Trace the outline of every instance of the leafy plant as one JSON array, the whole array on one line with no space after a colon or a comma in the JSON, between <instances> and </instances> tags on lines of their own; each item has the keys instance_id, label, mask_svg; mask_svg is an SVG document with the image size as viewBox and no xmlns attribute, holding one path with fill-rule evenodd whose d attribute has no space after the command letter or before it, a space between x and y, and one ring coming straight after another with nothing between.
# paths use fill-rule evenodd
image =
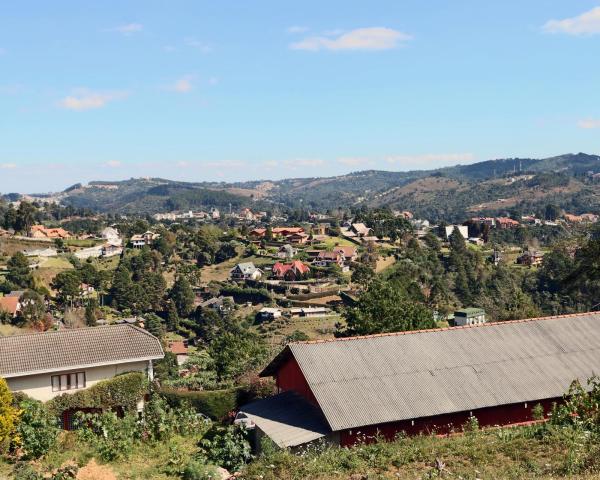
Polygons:
<instances>
[{"instance_id":1,"label":"leafy plant","mask_svg":"<svg viewBox=\"0 0 600 480\"><path fill-rule=\"evenodd\" d=\"M252 457L251 452L251 447L247 439L247 434L246 430L238 426L229 426L225 427L215 426L208 432L200 442L199 447L200 447L199 458L209 463L219 465L231 471L236 471L243 467Z\"/></svg>"},{"instance_id":2,"label":"leafy plant","mask_svg":"<svg viewBox=\"0 0 600 480\"><path fill-rule=\"evenodd\" d=\"M22 413L17 429L20 439L25 459L36 459L46 454L56 443L58 435L60 431L58 424L57 417L50 414L45 406L40 402L33 400L27 399L21 402L20 406Z\"/></svg>"}]
</instances>

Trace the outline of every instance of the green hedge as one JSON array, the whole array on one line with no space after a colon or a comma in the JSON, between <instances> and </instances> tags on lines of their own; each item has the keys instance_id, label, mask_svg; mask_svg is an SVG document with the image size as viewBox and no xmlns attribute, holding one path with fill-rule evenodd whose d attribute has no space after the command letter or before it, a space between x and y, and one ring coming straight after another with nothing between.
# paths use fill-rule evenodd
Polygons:
<instances>
[{"instance_id":1,"label":"green hedge","mask_svg":"<svg viewBox=\"0 0 600 480\"><path fill-rule=\"evenodd\" d=\"M177 407L187 403L199 412L209 417L214 420L224 420L230 412L236 410L239 405L239 391L235 388L230 389L207 391L182 391L170 389L161 389L160 392L171 406Z\"/></svg>"},{"instance_id":2,"label":"green hedge","mask_svg":"<svg viewBox=\"0 0 600 480\"><path fill-rule=\"evenodd\" d=\"M115 377L111 379L102 381L85 390L74 393L67 393L54 398L47 403L48 410L55 415L61 415L65 410L74 409L96 408L105 410L118 407L122 407L125 411L135 411L138 402L148 391L148 381L145 373L139 372L130 372Z\"/></svg>"}]
</instances>

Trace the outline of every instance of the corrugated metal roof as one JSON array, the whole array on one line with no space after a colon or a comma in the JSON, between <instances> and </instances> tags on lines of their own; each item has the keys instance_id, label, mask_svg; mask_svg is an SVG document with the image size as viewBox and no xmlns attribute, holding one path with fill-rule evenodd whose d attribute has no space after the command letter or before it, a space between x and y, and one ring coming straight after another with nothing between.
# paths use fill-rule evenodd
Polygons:
<instances>
[{"instance_id":1,"label":"corrugated metal roof","mask_svg":"<svg viewBox=\"0 0 600 480\"><path fill-rule=\"evenodd\" d=\"M159 340L148 332L133 325L124 324L118 325L56 331L52 332L0 337L0 377L14 377L78 368L163 358L164 354Z\"/></svg>"},{"instance_id":2,"label":"corrugated metal roof","mask_svg":"<svg viewBox=\"0 0 600 480\"><path fill-rule=\"evenodd\" d=\"M239 411L244 413L268 436L279 446L283 448L301 445L325 436L331 431L319 409L309 403L296 393L290 392L286 392L245 405Z\"/></svg>"},{"instance_id":3,"label":"corrugated metal roof","mask_svg":"<svg viewBox=\"0 0 600 480\"><path fill-rule=\"evenodd\" d=\"M594 374L600 374L600 313L592 313L557 317L397 334L390 334L325 341L292 343L263 373L271 374L285 355L293 354L303 373L330 426L334 431L362 426L423 417L513 403L526 402L562 396L575 378L584 381Z\"/></svg>"}]
</instances>

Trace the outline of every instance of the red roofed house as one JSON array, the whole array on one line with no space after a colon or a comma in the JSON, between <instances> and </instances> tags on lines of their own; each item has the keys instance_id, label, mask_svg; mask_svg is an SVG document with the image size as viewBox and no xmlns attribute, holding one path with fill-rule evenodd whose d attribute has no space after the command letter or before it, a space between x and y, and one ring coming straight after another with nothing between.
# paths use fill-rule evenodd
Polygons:
<instances>
[{"instance_id":1,"label":"red roofed house","mask_svg":"<svg viewBox=\"0 0 600 480\"><path fill-rule=\"evenodd\" d=\"M483 324L458 327L326 340L289 343L259 375L275 378L279 394L242 406L235 422L253 426L256 437L269 436L278 446L294 448L320 439L332 444L345 446L364 441L375 441L377 437L393 440L400 433L415 435L434 432L441 434L458 431L474 416L481 426L501 426L533 421L536 406L540 405L547 416L555 402L561 402L574 379L583 384L600 370L600 312Z\"/></svg>"},{"instance_id":2,"label":"red roofed house","mask_svg":"<svg viewBox=\"0 0 600 480\"><path fill-rule=\"evenodd\" d=\"M272 269L274 276L280 279L288 281L294 281L302 279L309 273L310 269L309 267L298 260L297 260L287 264L283 264L279 262L275 263Z\"/></svg>"},{"instance_id":3,"label":"red roofed house","mask_svg":"<svg viewBox=\"0 0 600 480\"><path fill-rule=\"evenodd\" d=\"M34 238L55 239L68 239L73 236L67 231L61 228L47 228L42 225L33 225L30 230L30 237Z\"/></svg>"},{"instance_id":4,"label":"red roofed house","mask_svg":"<svg viewBox=\"0 0 600 480\"><path fill-rule=\"evenodd\" d=\"M336 264L340 267L344 267L344 256L341 252L337 251L320 251L317 257L313 261L313 265L317 266L326 267Z\"/></svg>"},{"instance_id":5,"label":"red roofed house","mask_svg":"<svg viewBox=\"0 0 600 480\"><path fill-rule=\"evenodd\" d=\"M496 219L496 227L500 229L506 229L515 228L519 226L520 224L519 222L510 218L506 217L499 217L497 218Z\"/></svg>"},{"instance_id":6,"label":"red roofed house","mask_svg":"<svg viewBox=\"0 0 600 480\"><path fill-rule=\"evenodd\" d=\"M184 341L170 341L168 344L167 350L176 355L177 360L177 364L180 366L184 364L188 360L189 356L188 351L188 347Z\"/></svg>"},{"instance_id":7,"label":"red roofed house","mask_svg":"<svg viewBox=\"0 0 600 480\"><path fill-rule=\"evenodd\" d=\"M337 246L333 248L333 252L337 252L341 253L344 257L345 262L351 262L355 261L358 255L358 253L356 247L352 246Z\"/></svg>"},{"instance_id":8,"label":"red roofed house","mask_svg":"<svg viewBox=\"0 0 600 480\"><path fill-rule=\"evenodd\" d=\"M18 313L20 312L21 308L20 298L15 296L16 297L0 297L0 312L6 312L10 314L13 318L17 317Z\"/></svg>"}]
</instances>

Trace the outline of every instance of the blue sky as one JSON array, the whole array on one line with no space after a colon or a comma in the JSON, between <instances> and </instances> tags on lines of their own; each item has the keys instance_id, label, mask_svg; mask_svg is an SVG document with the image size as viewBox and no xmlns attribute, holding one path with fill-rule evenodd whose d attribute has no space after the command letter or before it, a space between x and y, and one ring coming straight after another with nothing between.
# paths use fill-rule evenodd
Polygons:
<instances>
[{"instance_id":1,"label":"blue sky","mask_svg":"<svg viewBox=\"0 0 600 480\"><path fill-rule=\"evenodd\" d=\"M510 156L540 157L570 152L600 153L600 0L540 0L492 2L477 0L304 1L300 2L262 1L33 1L0 3L0 191L40 192L62 189L74 182L152 176L194 181L213 180L229 181L306 176L335 175L370 168L397 170L433 167Z\"/></svg>"}]
</instances>

